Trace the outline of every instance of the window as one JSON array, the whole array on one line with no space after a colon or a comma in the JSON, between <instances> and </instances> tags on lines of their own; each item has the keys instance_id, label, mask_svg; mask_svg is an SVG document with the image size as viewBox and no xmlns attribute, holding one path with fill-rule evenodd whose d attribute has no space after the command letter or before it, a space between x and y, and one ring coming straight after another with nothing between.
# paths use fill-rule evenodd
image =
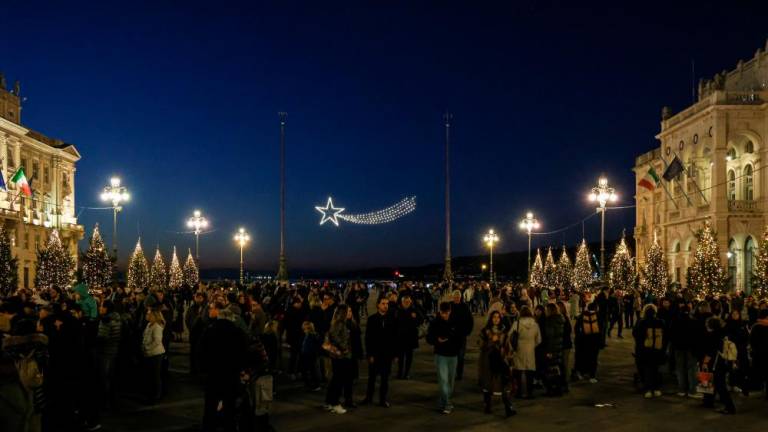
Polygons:
<instances>
[{"instance_id":1,"label":"window","mask_svg":"<svg viewBox=\"0 0 768 432\"><path fill-rule=\"evenodd\" d=\"M39 166L39 163L36 161L35 160L32 164L32 170L30 179L35 178L36 180L36 176L38 175Z\"/></svg>"},{"instance_id":2,"label":"window","mask_svg":"<svg viewBox=\"0 0 768 432\"><path fill-rule=\"evenodd\" d=\"M728 173L728 199L732 201L736 200L736 188L735 173L733 170L729 170Z\"/></svg>"},{"instance_id":3,"label":"window","mask_svg":"<svg viewBox=\"0 0 768 432\"><path fill-rule=\"evenodd\" d=\"M745 148L744 153L748 153L750 154L754 152L754 145L752 141L750 140L748 140L745 144Z\"/></svg>"},{"instance_id":4,"label":"window","mask_svg":"<svg viewBox=\"0 0 768 432\"><path fill-rule=\"evenodd\" d=\"M50 179L49 174L50 174L50 170L48 166L45 166L43 170L43 178L44 184L48 185L50 183Z\"/></svg>"},{"instance_id":5,"label":"window","mask_svg":"<svg viewBox=\"0 0 768 432\"><path fill-rule=\"evenodd\" d=\"M24 248L28 250L30 249L29 237L29 233L25 231L24 236Z\"/></svg>"},{"instance_id":6,"label":"window","mask_svg":"<svg viewBox=\"0 0 768 432\"><path fill-rule=\"evenodd\" d=\"M728 266L729 284L732 291L736 289L736 278L737 274L736 261L736 244L734 240L729 241L727 258L728 256Z\"/></svg>"},{"instance_id":7,"label":"window","mask_svg":"<svg viewBox=\"0 0 768 432\"><path fill-rule=\"evenodd\" d=\"M35 235L35 248L36 250L40 249L40 235L39 233Z\"/></svg>"},{"instance_id":8,"label":"window","mask_svg":"<svg viewBox=\"0 0 768 432\"><path fill-rule=\"evenodd\" d=\"M751 165L746 165L743 172L744 180L744 195L743 199L748 201L752 201L754 192L753 177L753 169Z\"/></svg>"},{"instance_id":9,"label":"window","mask_svg":"<svg viewBox=\"0 0 768 432\"><path fill-rule=\"evenodd\" d=\"M747 240L745 246L745 281L744 290L746 294L751 294L752 290L751 282L755 265L756 253L756 246L755 242L751 236Z\"/></svg>"},{"instance_id":10,"label":"window","mask_svg":"<svg viewBox=\"0 0 768 432\"><path fill-rule=\"evenodd\" d=\"M8 145L7 152L7 157L6 155L7 160L7 164L9 168L13 168L15 166L14 163L13 149L9 146Z\"/></svg>"},{"instance_id":11,"label":"window","mask_svg":"<svg viewBox=\"0 0 768 432\"><path fill-rule=\"evenodd\" d=\"M727 161L731 161L736 159L736 152L734 148L732 147L730 148L729 148L726 155L726 159Z\"/></svg>"}]
</instances>

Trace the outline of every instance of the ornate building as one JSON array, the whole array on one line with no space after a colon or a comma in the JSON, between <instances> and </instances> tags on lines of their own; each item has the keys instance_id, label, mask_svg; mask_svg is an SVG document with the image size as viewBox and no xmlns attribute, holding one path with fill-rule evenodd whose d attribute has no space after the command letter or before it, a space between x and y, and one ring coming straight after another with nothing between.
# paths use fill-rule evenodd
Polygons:
<instances>
[{"instance_id":1,"label":"ornate building","mask_svg":"<svg viewBox=\"0 0 768 432\"><path fill-rule=\"evenodd\" d=\"M57 139L52 139L21 124L21 107L20 86L18 82L9 90L4 77L0 73L0 155L2 175L7 190L0 190L0 220L11 233L12 250L18 261L20 287L33 287L34 281L37 249L44 246L52 229L58 229L63 243L73 256L77 259L77 242L84 236L83 226L77 225L74 188L75 163L80 159L80 155L73 145ZM20 194L18 188L9 181L19 167L23 167L33 192L32 198Z\"/></svg>"},{"instance_id":2,"label":"ornate building","mask_svg":"<svg viewBox=\"0 0 768 432\"><path fill-rule=\"evenodd\" d=\"M672 115L666 106L662 111L661 131L656 137L660 143L659 147L636 158L634 170L637 179L635 236L639 263L643 262L655 231L666 253L672 280L685 286L686 272L692 261L696 243L695 234L708 219L715 230L723 264L727 264L732 289L751 292L751 279L758 240L768 220L768 176L763 171L768 149L768 52L758 49L752 59L738 62L735 69L716 74L712 79L699 81L697 102L680 112ZM685 170L669 183L660 176L676 156L682 163ZM649 170L652 166L659 179L658 184Z\"/></svg>"}]
</instances>

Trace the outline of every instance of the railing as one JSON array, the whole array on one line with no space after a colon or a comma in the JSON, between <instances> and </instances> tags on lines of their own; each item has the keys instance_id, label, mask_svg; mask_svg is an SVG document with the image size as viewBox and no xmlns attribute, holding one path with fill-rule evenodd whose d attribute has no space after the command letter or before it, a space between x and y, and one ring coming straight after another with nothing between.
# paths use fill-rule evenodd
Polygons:
<instances>
[{"instance_id":1,"label":"railing","mask_svg":"<svg viewBox=\"0 0 768 432\"><path fill-rule=\"evenodd\" d=\"M729 211L753 212L758 210L757 201L747 200L729 200L728 205Z\"/></svg>"},{"instance_id":2,"label":"railing","mask_svg":"<svg viewBox=\"0 0 768 432\"><path fill-rule=\"evenodd\" d=\"M691 117L697 113L712 105L759 105L765 103L767 92L762 90L746 91L727 91L717 90L684 110L663 121L663 130L671 127Z\"/></svg>"}]
</instances>

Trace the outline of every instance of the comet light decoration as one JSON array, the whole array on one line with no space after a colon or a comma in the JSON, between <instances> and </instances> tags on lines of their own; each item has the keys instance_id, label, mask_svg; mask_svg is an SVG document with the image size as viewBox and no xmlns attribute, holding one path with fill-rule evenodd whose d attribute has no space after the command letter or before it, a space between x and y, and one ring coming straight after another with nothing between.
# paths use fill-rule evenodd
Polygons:
<instances>
[{"instance_id":1,"label":"comet light decoration","mask_svg":"<svg viewBox=\"0 0 768 432\"><path fill-rule=\"evenodd\" d=\"M359 214L342 214L346 208L334 207L333 202L330 196L325 207L320 206L316 206L315 209L322 214L320 225L330 222L339 227L339 220L343 220L351 223L365 225L374 225L392 222L414 211L416 207L416 196L408 197L387 208L371 212Z\"/></svg>"}]
</instances>

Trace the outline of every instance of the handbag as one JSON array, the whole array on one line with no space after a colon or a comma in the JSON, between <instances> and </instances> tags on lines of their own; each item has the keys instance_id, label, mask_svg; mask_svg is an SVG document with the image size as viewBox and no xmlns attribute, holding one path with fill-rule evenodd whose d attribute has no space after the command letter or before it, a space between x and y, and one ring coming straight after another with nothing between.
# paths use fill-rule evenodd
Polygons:
<instances>
[{"instance_id":1,"label":"handbag","mask_svg":"<svg viewBox=\"0 0 768 432\"><path fill-rule=\"evenodd\" d=\"M698 385L697 386L697 392L704 394L714 394L713 376L712 372L699 371L697 374Z\"/></svg>"},{"instance_id":2,"label":"handbag","mask_svg":"<svg viewBox=\"0 0 768 432\"><path fill-rule=\"evenodd\" d=\"M334 345L330 341L330 340L327 334L321 348L328 354L331 359L337 359L341 358L341 351Z\"/></svg>"}]
</instances>

